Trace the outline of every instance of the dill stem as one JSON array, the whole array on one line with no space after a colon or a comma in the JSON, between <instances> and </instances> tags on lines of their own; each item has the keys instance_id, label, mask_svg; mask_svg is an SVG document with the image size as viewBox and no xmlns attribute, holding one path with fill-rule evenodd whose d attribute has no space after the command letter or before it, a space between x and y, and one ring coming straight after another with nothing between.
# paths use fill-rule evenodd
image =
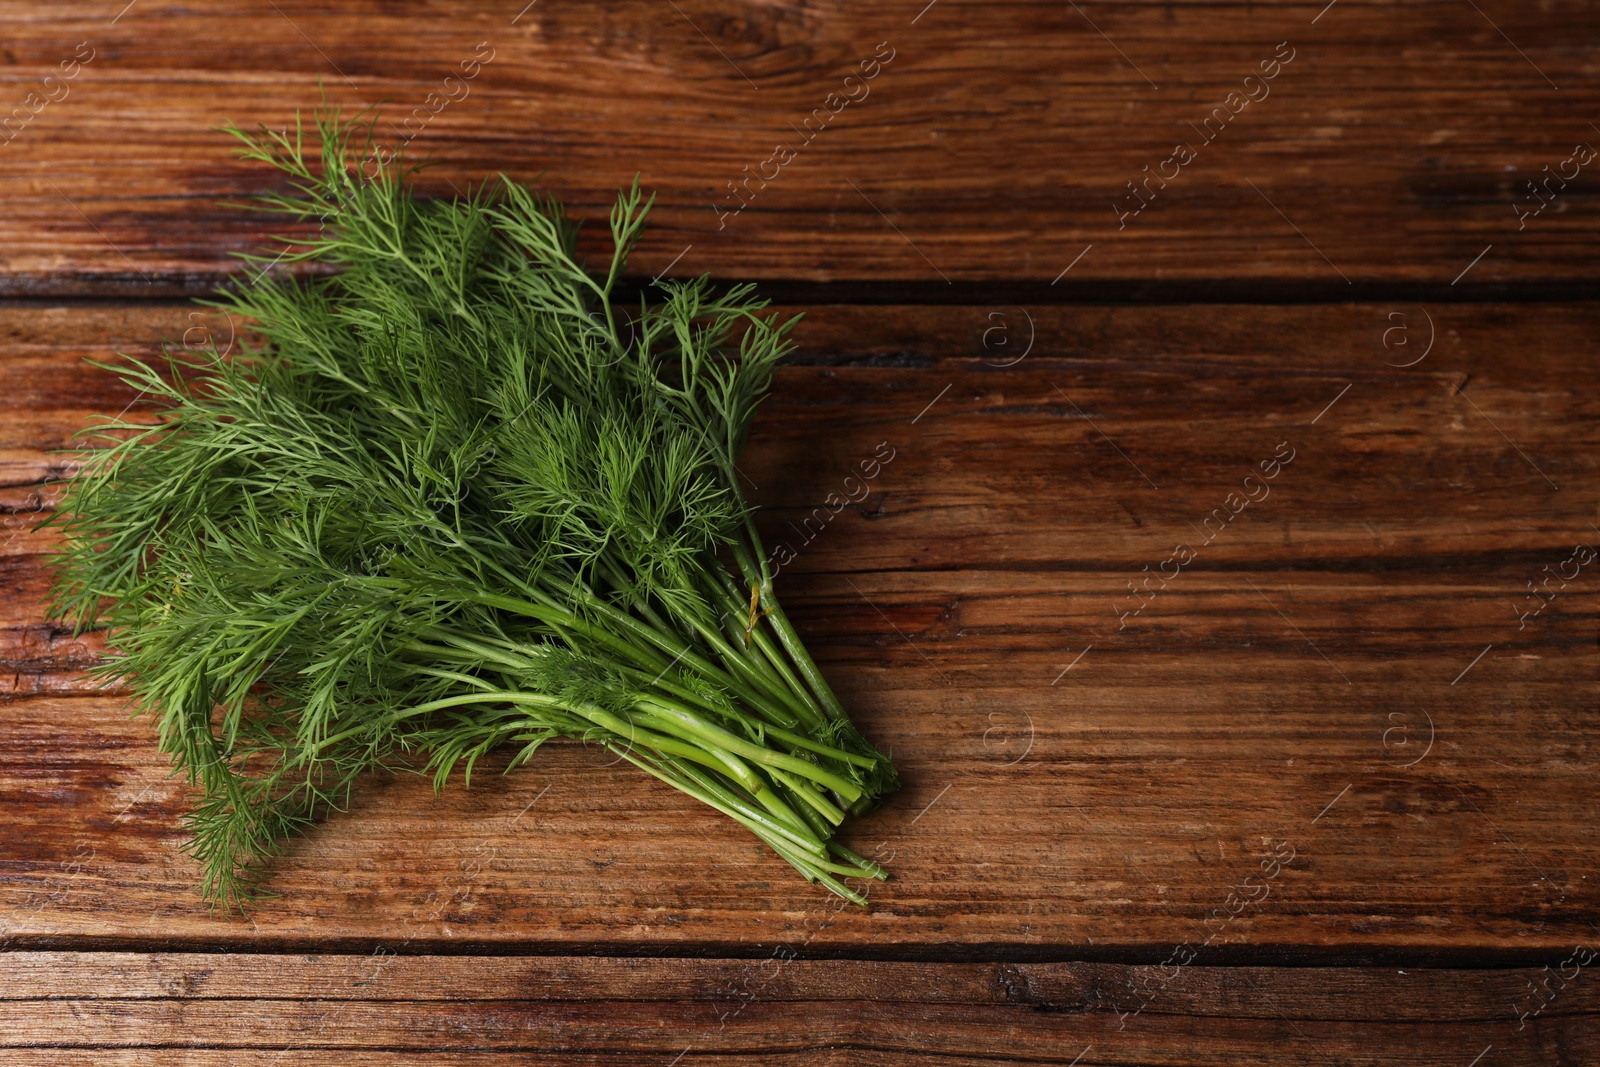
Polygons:
<instances>
[{"instance_id":1,"label":"dill stem","mask_svg":"<svg viewBox=\"0 0 1600 1067\"><path fill-rule=\"evenodd\" d=\"M529 602L478 591L474 596L483 602L548 622L548 612L558 612L569 629L582 630L586 635L663 672L680 660L737 692L744 701L770 721L785 727L794 727L809 718L816 727L827 721L806 701L797 699L774 679L762 675L734 647L693 618L684 620L698 628L717 651L760 689L760 694L695 652L678 636L639 620L614 606L577 580L563 582L550 575L545 579L588 609L600 614L621 630L674 654L671 661L663 664L658 658L639 656L644 650L612 633L589 626L542 591L517 578L501 566L464 543L460 545L533 599ZM845 716L841 707L837 716Z\"/></svg>"},{"instance_id":2,"label":"dill stem","mask_svg":"<svg viewBox=\"0 0 1600 1067\"><path fill-rule=\"evenodd\" d=\"M772 768L768 768L768 773L773 775L781 790L794 801L793 806L818 838L826 841L836 832L837 826L822 816L808 801L797 795L792 785L779 779L780 772Z\"/></svg>"},{"instance_id":3,"label":"dill stem","mask_svg":"<svg viewBox=\"0 0 1600 1067\"><path fill-rule=\"evenodd\" d=\"M735 704L723 707L712 703L703 695L669 680L665 672L658 672L653 678L635 666L613 661L605 665L629 679L641 691L656 689L712 715L733 715L748 729L755 733L770 733L788 738L801 736L743 714ZM540 657L548 653L548 646L524 645L493 638L483 639L491 644L502 646L522 657L521 661L501 660L515 663L518 668L534 667ZM455 653L462 661L471 661L471 657L461 650ZM429 652L450 651L423 646L424 650ZM840 758L846 758L848 754L840 752Z\"/></svg>"},{"instance_id":4,"label":"dill stem","mask_svg":"<svg viewBox=\"0 0 1600 1067\"><path fill-rule=\"evenodd\" d=\"M752 521L746 518L746 531L757 558L761 560L759 570L752 561L750 552L746 546L736 541L733 547L735 557L748 580L760 584L761 602L767 609L767 615L781 644L832 720L847 719L845 711L805 648L804 644L771 591L771 577L763 552L763 547Z\"/></svg>"},{"instance_id":5,"label":"dill stem","mask_svg":"<svg viewBox=\"0 0 1600 1067\"><path fill-rule=\"evenodd\" d=\"M519 658L497 653L491 658L519 669L532 666L540 652L537 646L529 647L494 638L472 640L441 632L437 637L456 647L430 645L415 641L408 647L425 654L447 656L465 665L479 662L478 655L490 659L488 645L502 645ZM835 760L869 770L878 766L878 760L821 743L806 736L764 722L756 726L740 715L746 725L795 747ZM707 703L701 695L670 682L663 676L649 680L642 671L621 664L611 665L643 689L655 688L664 691L677 700L696 707L703 713L726 714L728 710ZM492 684L470 675L427 668L418 668L419 672L472 684L492 692L498 691Z\"/></svg>"},{"instance_id":6,"label":"dill stem","mask_svg":"<svg viewBox=\"0 0 1600 1067\"><path fill-rule=\"evenodd\" d=\"M887 881L889 875L881 866L855 852L837 840L829 840L826 845L829 851L859 868L868 872L868 876Z\"/></svg>"},{"instance_id":7,"label":"dill stem","mask_svg":"<svg viewBox=\"0 0 1600 1067\"><path fill-rule=\"evenodd\" d=\"M670 628L644 596L636 594L629 597L630 606L642 616L654 628L663 632L672 632ZM603 571L614 589L620 592L627 588L626 584L618 575L614 567L607 561L601 560L596 562Z\"/></svg>"},{"instance_id":8,"label":"dill stem","mask_svg":"<svg viewBox=\"0 0 1600 1067\"><path fill-rule=\"evenodd\" d=\"M638 744L664 754L693 761L713 771L728 775L748 790L753 798L769 811L772 830L791 836L806 849L819 849L822 844L811 826L791 809L763 779L737 757L746 756L760 763L791 760L780 753L762 750L706 723L701 731L684 730L685 738L666 736L592 705L569 703L543 694L498 690L447 697L390 713L386 718L392 723L462 706L503 703L565 711L595 724L633 747ZM327 737L302 753L302 759L336 743L372 729L370 723Z\"/></svg>"},{"instance_id":9,"label":"dill stem","mask_svg":"<svg viewBox=\"0 0 1600 1067\"><path fill-rule=\"evenodd\" d=\"M813 863L826 853L826 843L776 823L769 817L745 803L703 773L677 763L662 761L674 774L638 756L630 749L616 753L650 774L731 817L755 833L787 858L800 855L795 849L803 849Z\"/></svg>"},{"instance_id":10,"label":"dill stem","mask_svg":"<svg viewBox=\"0 0 1600 1067\"><path fill-rule=\"evenodd\" d=\"M869 770L878 766L879 760L849 752L776 727L765 727L766 733L797 747Z\"/></svg>"},{"instance_id":11,"label":"dill stem","mask_svg":"<svg viewBox=\"0 0 1600 1067\"><path fill-rule=\"evenodd\" d=\"M501 702L560 710L569 710L562 701L544 694L499 690L486 691L446 697L386 713L379 722L393 724L437 711L468 705ZM339 742L373 730L376 724L371 721L335 734L328 735L304 748L312 755Z\"/></svg>"},{"instance_id":12,"label":"dill stem","mask_svg":"<svg viewBox=\"0 0 1600 1067\"><path fill-rule=\"evenodd\" d=\"M751 760L797 773L831 789L852 802L861 798L863 793L860 787L808 761L744 741L731 733L701 719L688 709L654 697L643 697L635 704L666 729L670 724Z\"/></svg>"},{"instance_id":13,"label":"dill stem","mask_svg":"<svg viewBox=\"0 0 1600 1067\"><path fill-rule=\"evenodd\" d=\"M558 606L543 594L536 594L544 603L529 601L490 592L475 592L473 598L484 604L536 619L559 630L563 629L580 633L647 668L655 668L663 675L677 662L682 662L737 694L741 700L770 722L787 728L799 725L798 717L751 689L695 652L676 638L653 630L591 594L588 606L604 614L631 633L644 638L664 650L675 651L674 660L669 661L621 637L589 624L571 612Z\"/></svg>"},{"instance_id":14,"label":"dill stem","mask_svg":"<svg viewBox=\"0 0 1600 1067\"><path fill-rule=\"evenodd\" d=\"M629 720L592 706L574 706L576 713L626 739L630 744L639 743L656 750L692 760L709 768L729 775L749 792L751 796L775 817L795 831L809 832L810 828L772 789L770 785L731 752L705 743L704 739L692 737L681 740L646 730Z\"/></svg>"},{"instance_id":15,"label":"dill stem","mask_svg":"<svg viewBox=\"0 0 1600 1067\"><path fill-rule=\"evenodd\" d=\"M778 701L801 718L813 717L815 713L808 703L797 699L790 690L784 687L780 679L763 672L754 665L748 655L738 651L714 628L701 621L690 619L691 623L701 635L708 645L749 682L759 687L773 699Z\"/></svg>"},{"instance_id":16,"label":"dill stem","mask_svg":"<svg viewBox=\"0 0 1600 1067\"><path fill-rule=\"evenodd\" d=\"M764 613L747 632L760 655L745 654L783 681L797 698L803 701L814 716L816 726L823 726L830 719L783 658L781 653L772 643L761 624ZM748 614L746 598L739 593L731 577L719 563L710 569L718 583L729 621L736 621Z\"/></svg>"},{"instance_id":17,"label":"dill stem","mask_svg":"<svg viewBox=\"0 0 1600 1067\"><path fill-rule=\"evenodd\" d=\"M845 817L844 813L806 783L797 780L781 769L776 767L767 768L775 779L786 786L833 827L840 825Z\"/></svg>"}]
</instances>

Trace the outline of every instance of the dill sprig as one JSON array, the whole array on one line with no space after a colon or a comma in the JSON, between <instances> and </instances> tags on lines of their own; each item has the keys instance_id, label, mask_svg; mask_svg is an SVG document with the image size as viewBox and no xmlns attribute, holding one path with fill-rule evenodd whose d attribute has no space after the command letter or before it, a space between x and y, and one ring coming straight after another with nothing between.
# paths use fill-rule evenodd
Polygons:
<instances>
[{"instance_id":1,"label":"dill sprig","mask_svg":"<svg viewBox=\"0 0 1600 1067\"><path fill-rule=\"evenodd\" d=\"M773 595L771 572L734 464L795 320L779 323L747 285L716 294L707 279L662 281L634 308L619 308L613 294L650 208L636 181L611 210L612 260L595 274L576 257L577 227L554 201L508 179L453 201L416 199L404 164L384 160L364 175L371 133L326 109L315 120L320 159L310 158L304 132L239 131L240 155L286 172L290 191L268 193L255 205L298 224L277 256L250 256L260 274L209 303L250 321L259 340L231 358L170 350L160 368L129 359L117 372L160 410L155 421L117 417L84 432L99 444L68 488L56 522L66 530L53 613L84 627L103 623L115 653L97 671L158 718L160 743L197 794L187 819L206 897L227 907L261 895L267 866L289 837L346 803L360 776L377 767L426 766L438 787L497 747L516 746L513 769L553 737L589 740L740 822L808 878L859 904L866 900L843 879L887 875L833 838L838 825L898 787L892 764L856 731ZM311 272L269 272L275 262L313 264Z\"/></svg>"}]
</instances>

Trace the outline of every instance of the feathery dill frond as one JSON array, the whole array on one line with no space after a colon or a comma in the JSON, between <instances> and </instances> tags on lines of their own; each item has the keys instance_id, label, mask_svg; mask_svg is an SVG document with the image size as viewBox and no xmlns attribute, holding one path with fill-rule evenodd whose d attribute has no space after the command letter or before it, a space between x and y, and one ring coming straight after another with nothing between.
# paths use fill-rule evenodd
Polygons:
<instances>
[{"instance_id":1,"label":"feathery dill frond","mask_svg":"<svg viewBox=\"0 0 1600 1067\"><path fill-rule=\"evenodd\" d=\"M422 756L438 787L500 746L518 745L513 768L554 737L594 741L746 825L810 879L861 902L839 878L883 875L830 839L847 810L862 811L896 787L892 765L855 731L778 607L734 463L794 324L777 322L745 286L715 295L706 279L660 284L660 299L623 318L612 297L650 208L636 181L611 211L612 260L594 276L575 258L577 228L555 202L511 181L450 201L415 199L398 160L362 172L371 136L327 110L316 117L320 163L311 159L304 132L238 131L240 154L286 172L292 193L267 192L258 206L319 231L293 237L274 262L318 264L336 273L301 278L267 271L210 302L252 322L262 341L229 360L212 351L116 369L159 413L111 420L85 432L100 445L68 488L57 522L66 533L53 612L82 626L104 624L116 656L99 669L157 719L161 745L198 794L188 819L207 897L226 905L251 900L286 839L343 806L363 774ZM746 621L751 590L762 612Z\"/></svg>"}]
</instances>

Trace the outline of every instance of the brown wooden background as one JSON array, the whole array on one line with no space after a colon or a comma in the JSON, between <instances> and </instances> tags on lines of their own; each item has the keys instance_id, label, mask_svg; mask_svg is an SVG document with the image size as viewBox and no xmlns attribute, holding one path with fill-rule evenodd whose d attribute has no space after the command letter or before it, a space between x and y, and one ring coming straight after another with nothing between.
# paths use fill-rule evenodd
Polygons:
<instances>
[{"instance_id":1,"label":"brown wooden background","mask_svg":"<svg viewBox=\"0 0 1600 1067\"><path fill-rule=\"evenodd\" d=\"M1600 159L1535 195L1526 188L1600 140L1600 7L1591 2L1037 3L383 2L0 3L0 902L0 1057L5 1063L1114 1064L1595 1064L1599 1059L1600 813L1596 802L1599 561L1536 601L1527 592L1600 538L1597 504ZM436 161L424 185L444 196L499 171L543 184L593 220L637 171L661 199L634 271L756 281L805 323L747 455L766 536L799 549L779 591L854 716L901 764L906 790L850 832L894 872L863 912L814 891L725 820L577 745L437 798L423 779L372 780L350 812L293 846L273 884L281 896L242 920L207 913L179 844L183 792L155 750L153 728L81 678L100 646L43 622L48 514L73 430L136 399L87 364L237 329L190 306L268 236L262 218L223 203L272 187L270 174L231 158L221 122L280 126L327 94L352 109L381 102L391 132L467 61L492 54L409 146ZM872 82L733 217L726 184L753 170L867 58L892 54ZM804 545L794 527L885 441L895 450L868 497ZM1258 462L1293 449L1294 461L1209 545L1197 528ZM1293 60L1208 144L1191 132L1260 62L1293 49ZM1197 157L1120 230L1113 205L1182 140ZM1134 616L1130 589L1183 542L1199 554Z\"/></svg>"}]
</instances>

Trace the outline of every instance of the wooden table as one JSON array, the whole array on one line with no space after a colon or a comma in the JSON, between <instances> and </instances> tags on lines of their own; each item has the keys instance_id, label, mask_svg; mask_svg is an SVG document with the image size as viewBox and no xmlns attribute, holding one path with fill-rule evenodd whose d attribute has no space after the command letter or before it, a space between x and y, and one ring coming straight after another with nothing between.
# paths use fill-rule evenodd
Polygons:
<instances>
[{"instance_id":1,"label":"wooden table","mask_svg":"<svg viewBox=\"0 0 1600 1067\"><path fill-rule=\"evenodd\" d=\"M1451 1067L1600 1063L1600 718L1597 702L1600 182L1600 5L1584 0L1407 4L749 3L669 2L129 4L3 3L0 159L0 798L0 1060L7 1064L1430 1064ZM137 399L85 362L233 335L239 326L193 309L270 230L232 202L272 183L213 129L225 120L281 126L319 97L352 108L388 100L379 134L437 160L423 186L445 196L498 171L534 178L592 220L637 171L660 201L633 271L752 280L805 322L747 453L766 538L795 548L779 591L858 723L896 756L907 786L848 836L894 873L863 911L812 889L730 822L582 745L552 746L532 766L436 796L420 776L368 781L349 812L294 845L271 883L280 895L244 919L208 913L181 845L185 792L156 750L152 725L83 680L102 645L44 622L50 534L31 532L55 501L72 431ZM872 455L887 455L864 502L832 512L827 497Z\"/></svg>"}]
</instances>

